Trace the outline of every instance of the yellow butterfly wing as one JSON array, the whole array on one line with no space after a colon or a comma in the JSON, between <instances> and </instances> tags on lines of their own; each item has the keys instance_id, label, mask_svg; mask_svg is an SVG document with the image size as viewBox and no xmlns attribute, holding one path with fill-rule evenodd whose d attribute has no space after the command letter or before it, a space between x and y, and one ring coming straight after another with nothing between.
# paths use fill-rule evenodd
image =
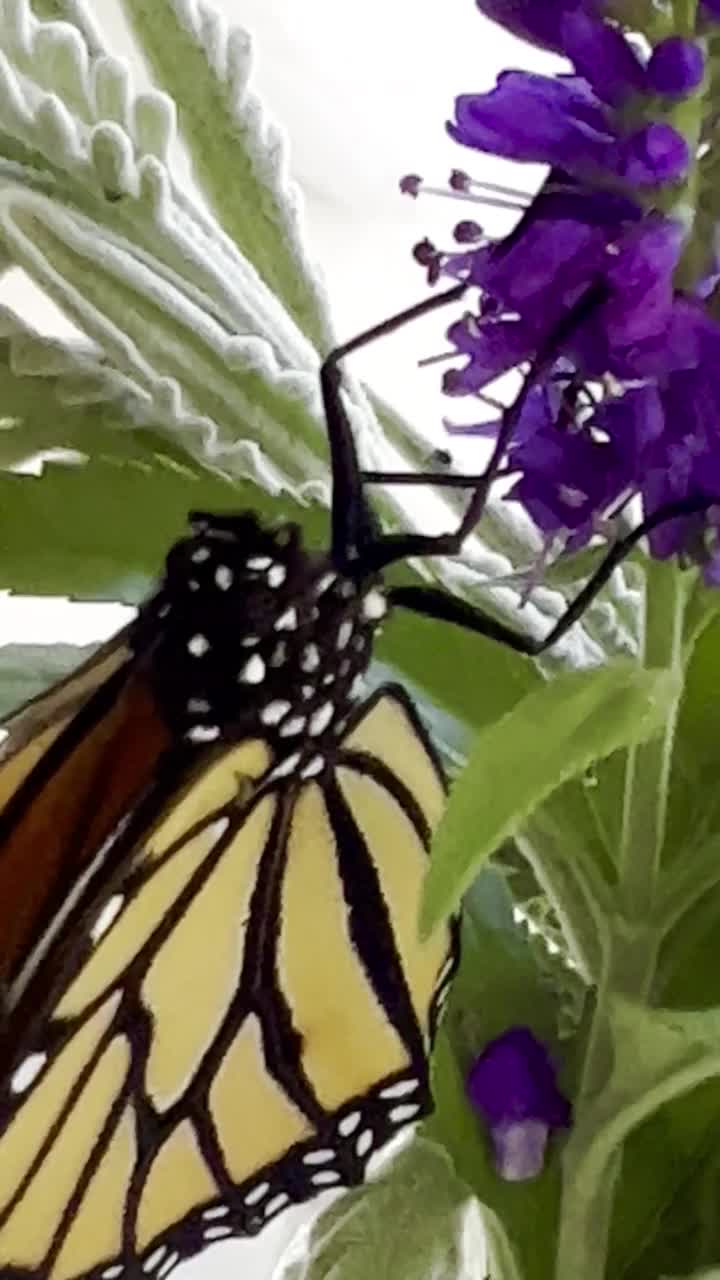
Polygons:
<instances>
[{"instance_id":1,"label":"yellow butterfly wing","mask_svg":"<svg viewBox=\"0 0 720 1280\"><path fill-rule=\"evenodd\" d=\"M437 1014L456 959L453 929L441 928L424 943L418 937L417 918L429 838L443 808L443 778L411 705L400 689L387 687L354 712L339 742L311 763L305 778L284 776L259 738L217 750L175 790L163 774L122 831L116 874L103 883L103 896L81 895L19 1001L14 1015L21 1030L0 1096L0 1274L8 1280L114 1280L124 1275L166 1276L179 1261L221 1237L254 1233L290 1203L303 1201L324 1188L361 1181L369 1156L396 1131L428 1110L427 1052Z\"/></svg>"}]
</instances>

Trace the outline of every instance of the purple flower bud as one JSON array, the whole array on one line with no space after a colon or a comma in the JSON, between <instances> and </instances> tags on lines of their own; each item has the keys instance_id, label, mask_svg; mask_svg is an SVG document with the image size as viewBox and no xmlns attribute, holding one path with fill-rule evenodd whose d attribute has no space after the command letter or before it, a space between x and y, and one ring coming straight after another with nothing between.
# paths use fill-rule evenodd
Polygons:
<instances>
[{"instance_id":1,"label":"purple flower bud","mask_svg":"<svg viewBox=\"0 0 720 1280\"><path fill-rule=\"evenodd\" d=\"M656 93L673 97L682 97L690 93L701 83L704 72L704 56L702 50L697 43L674 35L666 39L655 47L647 68L648 86Z\"/></svg>"},{"instance_id":2,"label":"purple flower bud","mask_svg":"<svg viewBox=\"0 0 720 1280\"><path fill-rule=\"evenodd\" d=\"M671 126L663 122L655 122L647 125L628 136L620 139L607 156L608 166L633 187L655 187L676 182L684 178L690 163L689 148L684 138Z\"/></svg>"},{"instance_id":3,"label":"purple flower bud","mask_svg":"<svg viewBox=\"0 0 720 1280\"><path fill-rule=\"evenodd\" d=\"M498 1173L507 1181L519 1181L537 1176L543 1168L547 1139L553 1129L567 1127L571 1120L571 1105L556 1087L554 1066L546 1049L528 1028L515 1026L490 1042L471 1068L467 1081L467 1091L470 1102L482 1115L489 1129Z\"/></svg>"}]
</instances>

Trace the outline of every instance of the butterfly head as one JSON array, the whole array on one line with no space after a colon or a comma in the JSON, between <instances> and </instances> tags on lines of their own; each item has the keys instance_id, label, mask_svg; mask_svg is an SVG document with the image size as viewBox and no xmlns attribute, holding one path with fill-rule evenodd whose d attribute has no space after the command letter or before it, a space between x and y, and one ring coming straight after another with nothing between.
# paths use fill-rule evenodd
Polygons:
<instances>
[{"instance_id":1,"label":"butterfly head","mask_svg":"<svg viewBox=\"0 0 720 1280\"><path fill-rule=\"evenodd\" d=\"M257 733L273 741L278 756L290 755L300 740L323 739L340 729L358 683L370 660L373 634L386 610L385 600L376 582L359 583L335 571L328 558L303 549L299 528L291 524L265 528L253 514L211 516L198 513L191 516L191 535L176 544L169 553L162 587L140 614L135 632L135 647L142 648L144 635L154 635L151 657L153 681L164 716L175 734L198 745Z\"/></svg>"}]
</instances>

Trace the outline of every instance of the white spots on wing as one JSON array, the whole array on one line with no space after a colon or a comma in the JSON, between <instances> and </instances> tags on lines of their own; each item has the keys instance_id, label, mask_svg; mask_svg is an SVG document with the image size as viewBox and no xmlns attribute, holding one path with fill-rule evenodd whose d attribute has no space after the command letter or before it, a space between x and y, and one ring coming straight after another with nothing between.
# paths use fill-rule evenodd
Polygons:
<instances>
[{"instance_id":1,"label":"white spots on wing","mask_svg":"<svg viewBox=\"0 0 720 1280\"><path fill-rule=\"evenodd\" d=\"M301 685L301 694L302 698L306 701L312 698L315 692L315 687L311 685Z\"/></svg>"},{"instance_id":2,"label":"white spots on wing","mask_svg":"<svg viewBox=\"0 0 720 1280\"><path fill-rule=\"evenodd\" d=\"M287 1193L281 1192L268 1201L264 1210L265 1216L267 1217L285 1207L291 1201Z\"/></svg>"},{"instance_id":3,"label":"white spots on wing","mask_svg":"<svg viewBox=\"0 0 720 1280\"><path fill-rule=\"evenodd\" d=\"M363 617L370 621L378 621L385 616L387 609L387 601L381 592L376 589L371 589L366 595L362 602L362 611Z\"/></svg>"},{"instance_id":4,"label":"white spots on wing","mask_svg":"<svg viewBox=\"0 0 720 1280\"><path fill-rule=\"evenodd\" d=\"M320 664L320 656L319 651L316 645L311 643L305 646L301 659L301 667L304 672L311 672L316 671Z\"/></svg>"},{"instance_id":5,"label":"white spots on wing","mask_svg":"<svg viewBox=\"0 0 720 1280\"><path fill-rule=\"evenodd\" d=\"M355 1143L355 1151L358 1157L362 1158L368 1154L372 1149L374 1140L372 1130L366 1128L359 1136Z\"/></svg>"},{"instance_id":6,"label":"white spots on wing","mask_svg":"<svg viewBox=\"0 0 720 1280\"><path fill-rule=\"evenodd\" d=\"M13 1074L10 1081L10 1092L17 1095L26 1092L35 1081L47 1062L47 1053L35 1052L28 1055L18 1067Z\"/></svg>"},{"instance_id":7,"label":"white spots on wing","mask_svg":"<svg viewBox=\"0 0 720 1280\"><path fill-rule=\"evenodd\" d=\"M334 1150L330 1148L319 1148L305 1154L302 1159L304 1164L311 1165L324 1164L334 1160L336 1154Z\"/></svg>"},{"instance_id":8,"label":"white spots on wing","mask_svg":"<svg viewBox=\"0 0 720 1280\"><path fill-rule=\"evenodd\" d=\"M348 675L352 668L352 663L350 659L345 659L339 664L338 673L342 678Z\"/></svg>"},{"instance_id":9,"label":"white spots on wing","mask_svg":"<svg viewBox=\"0 0 720 1280\"><path fill-rule=\"evenodd\" d=\"M354 583L349 580L344 580L339 587L339 592L340 596L346 599L350 598L356 594L356 587Z\"/></svg>"},{"instance_id":10,"label":"white spots on wing","mask_svg":"<svg viewBox=\"0 0 720 1280\"><path fill-rule=\"evenodd\" d=\"M357 698L362 696L366 689L366 683L364 677L361 675L357 675L354 680L351 686L350 693L351 697Z\"/></svg>"},{"instance_id":11,"label":"white spots on wing","mask_svg":"<svg viewBox=\"0 0 720 1280\"><path fill-rule=\"evenodd\" d=\"M270 702L260 711L260 718L263 723L270 726L278 724L291 709L291 705L287 700L278 699Z\"/></svg>"},{"instance_id":12,"label":"white spots on wing","mask_svg":"<svg viewBox=\"0 0 720 1280\"><path fill-rule=\"evenodd\" d=\"M336 677L334 673L329 673L323 677L323 684L327 686L334 683Z\"/></svg>"},{"instance_id":13,"label":"white spots on wing","mask_svg":"<svg viewBox=\"0 0 720 1280\"><path fill-rule=\"evenodd\" d=\"M353 647L357 652L361 652L366 647L366 637L361 633L357 633L353 639Z\"/></svg>"},{"instance_id":14,"label":"white spots on wing","mask_svg":"<svg viewBox=\"0 0 720 1280\"><path fill-rule=\"evenodd\" d=\"M338 1125L338 1131L343 1137L347 1137L354 1133L361 1121L362 1117L361 1112L356 1110L345 1115L340 1121Z\"/></svg>"},{"instance_id":15,"label":"white spots on wing","mask_svg":"<svg viewBox=\"0 0 720 1280\"><path fill-rule=\"evenodd\" d=\"M407 1103L396 1106L389 1111L389 1118L393 1124L402 1124L417 1116L420 1110L420 1103Z\"/></svg>"},{"instance_id":16,"label":"white spots on wing","mask_svg":"<svg viewBox=\"0 0 720 1280\"><path fill-rule=\"evenodd\" d=\"M200 547L191 554L191 561L197 564L206 562L210 557L210 552L208 548L204 547Z\"/></svg>"},{"instance_id":17,"label":"white spots on wing","mask_svg":"<svg viewBox=\"0 0 720 1280\"><path fill-rule=\"evenodd\" d=\"M102 1280L115 1280L123 1274L124 1270L124 1266L121 1264L114 1264L104 1270L101 1274Z\"/></svg>"},{"instance_id":18,"label":"white spots on wing","mask_svg":"<svg viewBox=\"0 0 720 1280\"><path fill-rule=\"evenodd\" d=\"M301 771L301 778L309 778L318 775L324 767L324 758L318 755L311 758L307 765Z\"/></svg>"},{"instance_id":19,"label":"white spots on wing","mask_svg":"<svg viewBox=\"0 0 720 1280\"><path fill-rule=\"evenodd\" d=\"M219 565L216 570L214 576L216 585L220 590L225 591L229 590L232 585L234 578L232 570L227 565Z\"/></svg>"},{"instance_id":20,"label":"white spots on wing","mask_svg":"<svg viewBox=\"0 0 720 1280\"><path fill-rule=\"evenodd\" d=\"M197 633L188 641L187 648L189 653L193 656L198 657L202 657L209 651L210 647L209 641L205 635L201 633Z\"/></svg>"},{"instance_id":21,"label":"white spots on wing","mask_svg":"<svg viewBox=\"0 0 720 1280\"><path fill-rule=\"evenodd\" d=\"M210 704L206 699L202 698L192 697L187 701L186 706L187 711L191 714L202 714L208 712L210 709Z\"/></svg>"},{"instance_id":22,"label":"white spots on wing","mask_svg":"<svg viewBox=\"0 0 720 1280\"><path fill-rule=\"evenodd\" d=\"M273 668L277 668L285 663L287 656L287 646L285 641L280 641L275 648L270 658L270 664Z\"/></svg>"},{"instance_id":23,"label":"white spots on wing","mask_svg":"<svg viewBox=\"0 0 720 1280\"><path fill-rule=\"evenodd\" d=\"M274 625L274 629L280 631L289 631L297 629L297 612L294 607L290 607L277 619Z\"/></svg>"},{"instance_id":24,"label":"white spots on wing","mask_svg":"<svg viewBox=\"0 0 720 1280\"><path fill-rule=\"evenodd\" d=\"M338 630L336 642L336 646L338 650L343 650L349 642L352 636L354 628L353 623L350 619L345 619L341 624Z\"/></svg>"},{"instance_id":25,"label":"white spots on wing","mask_svg":"<svg viewBox=\"0 0 720 1280\"><path fill-rule=\"evenodd\" d=\"M211 1221L219 1218L226 1217L229 1213L229 1207L226 1205L216 1205L205 1210L202 1215L203 1218Z\"/></svg>"},{"instance_id":26,"label":"white spots on wing","mask_svg":"<svg viewBox=\"0 0 720 1280\"><path fill-rule=\"evenodd\" d=\"M280 737L289 737L299 734L304 728L306 724L306 717L301 715L296 715L286 720L282 725L280 729Z\"/></svg>"},{"instance_id":27,"label":"white spots on wing","mask_svg":"<svg viewBox=\"0 0 720 1280\"><path fill-rule=\"evenodd\" d=\"M260 684L265 677L266 671L265 663L259 654L254 654L247 661L239 673L238 680L244 683L255 685Z\"/></svg>"},{"instance_id":28,"label":"white spots on wing","mask_svg":"<svg viewBox=\"0 0 720 1280\"><path fill-rule=\"evenodd\" d=\"M252 556L246 562L247 568L254 571L262 571L270 568L273 563L272 558L268 556Z\"/></svg>"},{"instance_id":29,"label":"white spots on wing","mask_svg":"<svg viewBox=\"0 0 720 1280\"><path fill-rule=\"evenodd\" d=\"M287 571L285 566L281 564L274 564L269 569L267 575L267 581L269 586L274 589L280 586L285 582L287 575Z\"/></svg>"},{"instance_id":30,"label":"white spots on wing","mask_svg":"<svg viewBox=\"0 0 720 1280\"><path fill-rule=\"evenodd\" d=\"M267 1181L258 1184L244 1195L244 1204L252 1206L259 1202L270 1190L270 1185Z\"/></svg>"},{"instance_id":31,"label":"white spots on wing","mask_svg":"<svg viewBox=\"0 0 720 1280\"><path fill-rule=\"evenodd\" d=\"M195 579L188 579L188 586L191 591L195 592L199 591L200 587L199 582Z\"/></svg>"},{"instance_id":32,"label":"white spots on wing","mask_svg":"<svg viewBox=\"0 0 720 1280\"><path fill-rule=\"evenodd\" d=\"M276 767L269 776L269 780L272 780L285 777L291 774L296 769L301 757L301 752L294 752L283 760Z\"/></svg>"},{"instance_id":33,"label":"white spots on wing","mask_svg":"<svg viewBox=\"0 0 720 1280\"><path fill-rule=\"evenodd\" d=\"M199 743L208 743L217 740L220 736L220 727L216 725L197 725L189 729L185 736L189 741Z\"/></svg>"},{"instance_id":34,"label":"white spots on wing","mask_svg":"<svg viewBox=\"0 0 720 1280\"><path fill-rule=\"evenodd\" d=\"M163 1264L157 1274L157 1280L161 1280L171 1272L180 1260L180 1255L178 1251L173 1251Z\"/></svg>"},{"instance_id":35,"label":"white spots on wing","mask_svg":"<svg viewBox=\"0 0 720 1280\"><path fill-rule=\"evenodd\" d=\"M143 1270L148 1273L152 1272L163 1260L167 1252L167 1246L163 1244L156 1248L143 1262Z\"/></svg>"},{"instance_id":36,"label":"white spots on wing","mask_svg":"<svg viewBox=\"0 0 720 1280\"><path fill-rule=\"evenodd\" d=\"M229 1237L233 1234L232 1228L227 1225L219 1225L211 1227L205 1229L204 1238L208 1241L216 1240Z\"/></svg>"},{"instance_id":37,"label":"white spots on wing","mask_svg":"<svg viewBox=\"0 0 720 1280\"><path fill-rule=\"evenodd\" d=\"M321 1170L312 1175L310 1181L317 1186L329 1185L337 1183L341 1180L338 1172L334 1170Z\"/></svg>"},{"instance_id":38,"label":"white spots on wing","mask_svg":"<svg viewBox=\"0 0 720 1280\"><path fill-rule=\"evenodd\" d=\"M419 1085L419 1081L415 1078L410 1078L398 1082L381 1090L379 1094L380 1098L391 1100L404 1097L411 1093L416 1091Z\"/></svg>"},{"instance_id":39,"label":"white spots on wing","mask_svg":"<svg viewBox=\"0 0 720 1280\"><path fill-rule=\"evenodd\" d=\"M329 725L334 715L334 703L327 701L310 716L309 727L309 733L313 736L321 735Z\"/></svg>"},{"instance_id":40,"label":"white spots on wing","mask_svg":"<svg viewBox=\"0 0 720 1280\"><path fill-rule=\"evenodd\" d=\"M111 896L102 908L90 929L89 934L91 941L95 944L107 933L122 909L125 899L123 894L118 893Z\"/></svg>"},{"instance_id":41,"label":"white spots on wing","mask_svg":"<svg viewBox=\"0 0 720 1280\"><path fill-rule=\"evenodd\" d=\"M337 575L332 572L328 572L321 577L316 584L315 591L317 595L320 595L330 588L336 580Z\"/></svg>"},{"instance_id":42,"label":"white spots on wing","mask_svg":"<svg viewBox=\"0 0 720 1280\"><path fill-rule=\"evenodd\" d=\"M252 647L258 644L260 637L255 634L247 634L239 640L242 647Z\"/></svg>"}]
</instances>

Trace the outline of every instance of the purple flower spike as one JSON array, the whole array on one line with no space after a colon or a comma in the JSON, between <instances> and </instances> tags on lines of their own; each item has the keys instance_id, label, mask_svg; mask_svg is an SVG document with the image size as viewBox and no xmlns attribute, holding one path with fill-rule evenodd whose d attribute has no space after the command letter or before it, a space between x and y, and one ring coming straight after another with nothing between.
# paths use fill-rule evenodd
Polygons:
<instances>
[{"instance_id":1,"label":"purple flower spike","mask_svg":"<svg viewBox=\"0 0 720 1280\"><path fill-rule=\"evenodd\" d=\"M507 1181L522 1181L536 1176L542 1171L548 1136L553 1129L567 1127L571 1121L571 1105L556 1088L554 1068L546 1049L528 1028L515 1026L488 1044L471 1069L467 1081L467 1092L471 1103L483 1116L490 1131L498 1174Z\"/></svg>"},{"instance_id":2,"label":"purple flower spike","mask_svg":"<svg viewBox=\"0 0 720 1280\"><path fill-rule=\"evenodd\" d=\"M701 83L704 73L704 56L702 50L695 42L674 35L659 43L654 50L647 68L648 86L656 93L674 97L682 97L692 92Z\"/></svg>"}]
</instances>

